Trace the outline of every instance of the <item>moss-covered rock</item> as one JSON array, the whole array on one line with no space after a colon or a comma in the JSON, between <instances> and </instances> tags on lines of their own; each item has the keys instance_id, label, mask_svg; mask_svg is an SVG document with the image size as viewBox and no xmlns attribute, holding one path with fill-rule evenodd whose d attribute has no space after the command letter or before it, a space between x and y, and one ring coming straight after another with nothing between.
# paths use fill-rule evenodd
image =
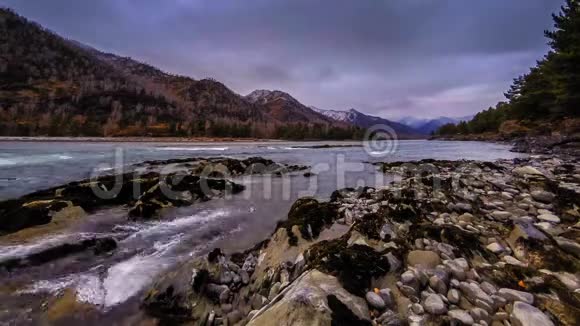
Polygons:
<instances>
[{"instance_id":1,"label":"moss-covered rock","mask_svg":"<svg viewBox=\"0 0 580 326\"><path fill-rule=\"evenodd\" d=\"M338 218L338 207L335 203L320 202L313 198L309 197L305 197L297 200L292 206L288 215L288 219L279 223L277 228L285 228L288 236L290 245L296 245L298 240L296 236L293 234L292 229L295 225L298 227L303 238L309 240L313 240L319 236L324 227L329 226Z\"/></svg>"},{"instance_id":2,"label":"moss-covered rock","mask_svg":"<svg viewBox=\"0 0 580 326\"><path fill-rule=\"evenodd\" d=\"M305 256L308 266L337 277L345 289L354 294L361 296L370 288L372 278L383 276L391 269L387 258L380 254L370 247L356 244L348 247L348 235L341 238L329 241L322 241L312 246L307 252Z\"/></svg>"}]
</instances>

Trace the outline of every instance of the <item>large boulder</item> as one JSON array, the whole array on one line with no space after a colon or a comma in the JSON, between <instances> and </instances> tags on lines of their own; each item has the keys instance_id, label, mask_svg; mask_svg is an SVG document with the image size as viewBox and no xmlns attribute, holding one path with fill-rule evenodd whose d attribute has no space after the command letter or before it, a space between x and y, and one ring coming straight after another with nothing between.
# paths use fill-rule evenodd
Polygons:
<instances>
[{"instance_id":1,"label":"large boulder","mask_svg":"<svg viewBox=\"0 0 580 326\"><path fill-rule=\"evenodd\" d=\"M276 298L269 304L255 314L248 324L252 326L271 326L274 320L276 325L329 325L333 324L352 325L371 325L369 313L366 302L362 298L354 296L344 289L336 278L323 273L317 270L311 270L297 279Z\"/></svg>"}]
</instances>

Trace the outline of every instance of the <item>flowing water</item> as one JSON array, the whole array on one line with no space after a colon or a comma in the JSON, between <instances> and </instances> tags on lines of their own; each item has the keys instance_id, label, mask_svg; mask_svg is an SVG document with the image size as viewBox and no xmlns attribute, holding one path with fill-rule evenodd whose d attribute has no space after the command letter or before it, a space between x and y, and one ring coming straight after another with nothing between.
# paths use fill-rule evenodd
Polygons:
<instances>
[{"instance_id":1,"label":"flowing water","mask_svg":"<svg viewBox=\"0 0 580 326\"><path fill-rule=\"evenodd\" d=\"M68 288L75 288L77 300L95 305L106 315L112 315L136 299L139 293L161 273L183 260L205 253L217 246L231 252L247 249L273 232L277 221L284 219L291 205L297 198L307 195L327 199L334 190L347 187L384 185L393 180L376 171L371 163L378 161L410 161L428 158L456 160L462 159L487 160L518 157L504 145L475 142L401 141L384 156L367 150L358 143L352 143L353 147L307 148L304 147L331 143L266 142L262 143L106 143L50 142L0 142L0 200L15 198L30 192L89 177L97 173L109 173L116 167L127 167L143 161L176 158L226 156L236 158L260 156L282 163L309 165L316 176L309 178L296 174L282 178L262 176L242 177L233 180L248 187L240 194L182 208L164 210L160 220L144 222L128 222L126 209L121 207L104 209L55 232L18 241L7 241L0 236L0 260L26 255L60 244L85 238L110 237L117 239L119 247L110 256L76 255L40 266L27 268L14 273L0 273L0 284L9 284L18 291L7 294L0 289L0 303L10 304L11 310L0 310L0 322L14 320L18 314L34 314L36 308L30 303Z\"/></svg>"}]
</instances>

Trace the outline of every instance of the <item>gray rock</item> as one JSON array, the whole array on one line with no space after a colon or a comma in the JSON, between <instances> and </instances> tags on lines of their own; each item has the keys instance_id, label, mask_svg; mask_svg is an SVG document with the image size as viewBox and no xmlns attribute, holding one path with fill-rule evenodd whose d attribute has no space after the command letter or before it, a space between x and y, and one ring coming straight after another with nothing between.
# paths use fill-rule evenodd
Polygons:
<instances>
[{"instance_id":1,"label":"gray rock","mask_svg":"<svg viewBox=\"0 0 580 326\"><path fill-rule=\"evenodd\" d=\"M491 318L488 312L481 308L477 307L472 309L471 308L470 313L471 315L476 322L484 321L488 324L491 320Z\"/></svg>"},{"instance_id":2,"label":"gray rock","mask_svg":"<svg viewBox=\"0 0 580 326\"><path fill-rule=\"evenodd\" d=\"M448 301L453 304L458 304L460 300L461 296L459 291L456 289L452 289L448 291L447 297Z\"/></svg>"},{"instance_id":3,"label":"gray rock","mask_svg":"<svg viewBox=\"0 0 580 326\"><path fill-rule=\"evenodd\" d=\"M242 269L241 271L240 269L240 274L241 282L245 285L249 284L250 279L247 271Z\"/></svg>"},{"instance_id":4,"label":"gray rock","mask_svg":"<svg viewBox=\"0 0 580 326\"><path fill-rule=\"evenodd\" d=\"M447 292L447 286L443 280L437 275L433 275L429 280L429 286L438 293L445 295Z\"/></svg>"},{"instance_id":5,"label":"gray rock","mask_svg":"<svg viewBox=\"0 0 580 326\"><path fill-rule=\"evenodd\" d=\"M264 296L258 294L254 294L254 295L251 300L251 305L252 309L258 310L262 308L268 301Z\"/></svg>"},{"instance_id":6,"label":"gray rock","mask_svg":"<svg viewBox=\"0 0 580 326\"><path fill-rule=\"evenodd\" d=\"M378 310L382 310L385 309L386 305L384 301L380 295L371 291L366 293L365 298L370 306Z\"/></svg>"},{"instance_id":7,"label":"gray rock","mask_svg":"<svg viewBox=\"0 0 580 326\"><path fill-rule=\"evenodd\" d=\"M534 302L534 296L530 293L515 290L506 288L503 288L498 291L498 295L510 302L519 301L521 301L529 304L533 304Z\"/></svg>"},{"instance_id":8,"label":"gray rock","mask_svg":"<svg viewBox=\"0 0 580 326\"><path fill-rule=\"evenodd\" d=\"M380 324L380 325L387 326L402 326L406 324L400 319L396 313L390 310L388 310L382 314L377 320Z\"/></svg>"},{"instance_id":9,"label":"gray rock","mask_svg":"<svg viewBox=\"0 0 580 326\"><path fill-rule=\"evenodd\" d=\"M486 293L475 283L460 282L460 289L462 293L471 303L475 303L477 299L479 299L491 306L493 305L493 301L490 296Z\"/></svg>"},{"instance_id":10,"label":"gray rock","mask_svg":"<svg viewBox=\"0 0 580 326\"><path fill-rule=\"evenodd\" d=\"M439 295L434 294L430 294L425 300L423 303L423 306L426 311L431 314L439 315L444 314L447 312L447 307L443 301L439 296Z\"/></svg>"},{"instance_id":11,"label":"gray rock","mask_svg":"<svg viewBox=\"0 0 580 326\"><path fill-rule=\"evenodd\" d=\"M514 304L512 312L510 316L510 322L515 326L553 326L554 324L543 312L531 305L526 303L517 301Z\"/></svg>"},{"instance_id":12,"label":"gray rock","mask_svg":"<svg viewBox=\"0 0 580 326\"><path fill-rule=\"evenodd\" d=\"M526 166L522 167L518 167L513 169L512 172L517 175L522 176L544 176L544 174L535 168L530 166Z\"/></svg>"},{"instance_id":13,"label":"gray rock","mask_svg":"<svg viewBox=\"0 0 580 326\"><path fill-rule=\"evenodd\" d=\"M560 223L560 218L555 215L551 214L542 214L537 217L539 220L557 224L558 223Z\"/></svg>"},{"instance_id":14,"label":"gray rock","mask_svg":"<svg viewBox=\"0 0 580 326\"><path fill-rule=\"evenodd\" d=\"M409 270L401 274L401 281L405 284L409 285L410 284L414 284L418 281L417 280L416 274Z\"/></svg>"},{"instance_id":15,"label":"gray rock","mask_svg":"<svg viewBox=\"0 0 580 326\"><path fill-rule=\"evenodd\" d=\"M555 237L555 239L559 247L563 250L579 258L580 258L580 245L576 242L563 237Z\"/></svg>"},{"instance_id":16,"label":"gray rock","mask_svg":"<svg viewBox=\"0 0 580 326\"><path fill-rule=\"evenodd\" d=\"M491 214L491 215L494 219L504 221L509 219L512 215L511 213L504 211L493 211Z\"/></svg>"},{"instance_id":17,"label":"gray rock","mask_svg":"<svg viewBox=\"0 0 580 326\"><path fill-rule=\"evenodd\" d=\"M495 294L497 291L496 287L488 282L486 281L485 281L480 284L481 289L489 295Z\"/></svg>"},{"instance_id":18,"label":"gray rock","mask_svg":"<svg viewBox=\"0 0 580 326\"><path fill-rule=\"evenodd\" d=\"M492 243L487 246L486 245L486 249L496 254L500 254L504 252L505 252L505 248L500 244L496 242Z\"/></svg>"},{"instance_id":19,"label":"gray rock","mask_svg":"<svg viewBox=\"0 0 580 326\"><path fill-rule=\"evenodd\" d=\"M238 322L243 319L243 316L241 312L237 310L231 311L233 312L228 313L226 317L228 322L228 325L234 325Z\"/></svg>"},{"instance_id":20,"label":"gray rock","mask_svg":"<svg viewBox=\"0 0 580 326\"><path fill-rule=\"evenodd\" d=\"M467 311L458 309L453 309L455 310L451 310L447 313L451 320L459 321L461 323L465 325L472 325L474 324L474 320L473 318Z\"/></svg>"},{"instance_id":21,"label":"gray rock","mask_svg":"<svg viewBox=\"0 0 580 326\"><path fill-rule=\"evenodd\" d=\"M384 256L388 259L391 273L392 272L397 272L402 266L402 262L391 252L390 252Z\"/></svg>"},{"instance_id":22,"label":"gray rock","mask_svg":"<svg viewBox=\"0 0 580 326\"><path fill-rule=\"evenodd\" d=\"M531 195L534 200L544 203L550 203L554 200L555 196L553 193L546 191L541 190L531 191Z\"/></svg>"},{"instance_id":23,"label":"gray rock","mask_svg":"<svg viewBox=\"0 0 580 326\"><path fill-rule=\"evenodd\" d=\"M393 306L394 302L393 296L391 290L387 288L383 289L381 289L378 294L383 300L386 306L389 307Z\"/></svg>"},{"instance_id":24,"label":"gray rock","mask_svg":"<svg viewBox=\"0 0 580 326\"><path fill-rule=\"evenodd\" d=\"M410 309L412 312L418 315L420 315L424 314L424 310L423 306L417 303L413 303L415 304L411 304Z\"/></svg>"}]
</instances>

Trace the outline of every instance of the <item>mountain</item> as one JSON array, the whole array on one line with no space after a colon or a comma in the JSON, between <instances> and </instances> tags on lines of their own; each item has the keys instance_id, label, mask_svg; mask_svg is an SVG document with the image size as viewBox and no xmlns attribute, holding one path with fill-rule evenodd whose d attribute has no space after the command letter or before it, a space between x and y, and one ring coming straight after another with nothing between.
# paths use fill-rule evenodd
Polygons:
<instances>
[{"instance_id":1,"label":"mountain","mask_svg":"<svg viewBox=\"0 0 580 326\"><path fill-rule=\"evenodd\" d=\"M324 110L313 107L310 108L327 117L337 121L346 122L361 128L366 129L378 125L386 125L394 130L399 138L424 138L424 136L418 131L410 127L400 123L391 121L383 118L368 115L360 112L354 109L351 109L347 111L329 110Z\"/></svg>"},{"instance_id":2,"label":"mountain","mask_svg":"<svg viewBox=\"0 0 580 326\"><path fill-rule=\"evenodd\" d=\"M451 123L456 124L462 121L467 121L471 120L474 116L467 116L458 118L445 117L441 117L433 119L422 119L411 117L406 117L397 121L400 123L415 129L424 135L429 135L443 125Z\"/></svg>"},{"instance_id":3,"label":"mountain","mask_svg":"<svg viewBox=\"0 0 580 326\"><path fill-rule=\"evenodd\" d=\"M268 90L256 90L244 97L249 101L249 102L262 105L266 107L270 115L281 121L290 122L314 122L318 123L343 126L347 127L348 123L337 123L336 121L321 114L303 104L287 93L277 90L272 91Z\"/></svg>"},{"instance_id":4,"label":"mountain","mask_svg":"<svg viewBox=\"0 0 580 326\"><path fill-rule=\"evenodd\" d=\"M75 41L65 39L35 23L31 22L8 9L0 8L0 136L175 136L281 138L285 137L327 139L352 139L356 130L346 125L330 121L309 109L291 102L285 104L277 100L260 103L249 100L231 90L223 84L213 79L196 80L189 77L169 74L147 64L128 58L102 52ZM301 132L289 133L294 128ZM293 109L284 111L286 107Z\"/></svg>"}]
</instances>

